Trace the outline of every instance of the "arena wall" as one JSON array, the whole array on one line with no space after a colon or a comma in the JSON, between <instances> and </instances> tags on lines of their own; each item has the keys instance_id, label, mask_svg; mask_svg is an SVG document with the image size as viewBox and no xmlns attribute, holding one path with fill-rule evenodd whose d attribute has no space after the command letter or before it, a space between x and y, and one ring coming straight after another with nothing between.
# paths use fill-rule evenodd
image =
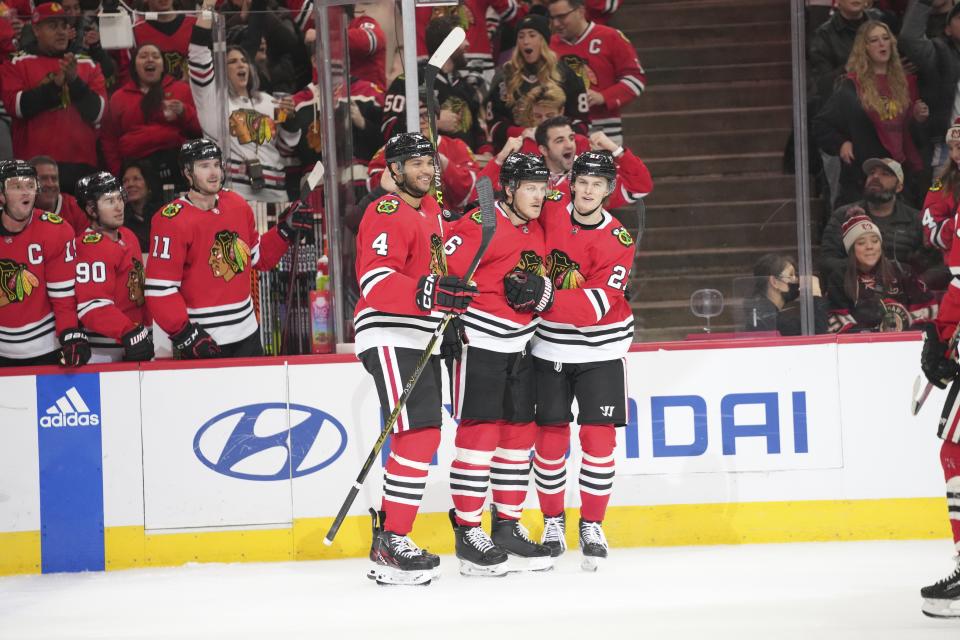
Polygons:
<instances>
[{"instance_id":1,"label":"arena wall","mask_svg":"<svg viewBox=\"0 0 960 640\"><path fill-rule=\"evenodd\" d=\"M376 465L332 548L321 541L381 427L373 384L351 354L190 364L99 365L69 375L54 367L0 372L0 574L117 569L201 562L300 560L364 556L368 551L371 521L365 510L379 502L381 465ZM908 409L919 360L920 340L917 334L638 344L628 357L630 423L618 432L617 479L605 528L612 546L671 545L949 537L935 426L945 393L935 390L917 418ZM447 415L442 444L413 536L420 545L442 553L453 552L446 512L451 503L444 473L453 455L453 420ZM568 475L569 517L576 518L578 453L575 446ZM525 521L538 535L536 497L531 489Z\"/></svg>"}]
</instances>

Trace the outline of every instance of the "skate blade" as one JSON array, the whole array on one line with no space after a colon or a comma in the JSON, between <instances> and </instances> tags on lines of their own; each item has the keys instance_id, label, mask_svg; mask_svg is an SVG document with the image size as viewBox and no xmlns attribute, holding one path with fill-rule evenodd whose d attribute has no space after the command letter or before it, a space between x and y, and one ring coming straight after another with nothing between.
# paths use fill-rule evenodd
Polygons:
<instances>
[{"instance_id":1,"label":"skate blade","mask_svg":"<svg viewBox=\"0 0 960 640\"><path fill-rule=\"evenodd\" d=\"M551 556L539 557L526 557L510 554L506 564L508 567L507 571L511 573L540 572L552 571L554 568L555 558Z\"/></svg>"},{"instance_id":2,"label":"skate blade","mask_svg":"<svg viewBox=\"0 0 960 640\"><path fill-rule=\"evenodd\" d=\"M581 569L588 572L596 572L606 558L594 556L583 556L581 563Z\"/></svg>"},{"instance_id":3,"label":"skate blade","mask_svg":"<svg viewBox=\"0 0 960 640\"><path fill-rule=\"evenodd\" d=\"M507 561L494 565L486 566L480 565L460 559L460 574L466 577L502 577L508 574Z\"/></svg>"},{"instance_id":4,"label":"skate blade","mask_svg":"<svg viewBox=\"0 0 960 640\"><path fill-rule=\"evenodd\" d=\"M960 600L944 599L924 599L921 610L926 616L934 618L960 618Z\"/></svg>"},{"instance_id":5,"label":"skate blade","mask_svg":"<svg viewBox=\"0 0 960 640\"><path fill-rule=\"evenodd\" d=\"M375 581L378 585L385 586L428 586L434 578L434 571L439 571L434 569L423 571L405 571L391 567L380 565L375 565L368 570L367 578Z\"/></svg>"}]
</instances>

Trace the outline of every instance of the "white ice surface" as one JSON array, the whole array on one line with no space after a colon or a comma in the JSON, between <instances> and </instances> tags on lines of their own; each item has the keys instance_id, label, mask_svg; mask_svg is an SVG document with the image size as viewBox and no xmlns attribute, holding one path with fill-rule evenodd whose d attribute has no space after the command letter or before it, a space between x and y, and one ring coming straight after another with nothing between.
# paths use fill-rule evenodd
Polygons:
<instances>
[{"instance_id":1,"label":"white ice surface","mask_svg":"<svg viewBox=\"0 0 960 640\"><path fill-rule=\"evenodd\" d=\"M579 570L579 551L569 550L554 572L491 578L463 578L457 574L455 558L443 557L444 578L427 587L379 587L365 578L366 560L190 566L100 573L21 576L0 578L0 638L6 640L71 639L285 639L420 638L517 640L641 638L678 640L749 639L960 639L960 621L931 620L920 614L919 588L951 572L952 544L944 541L882 542L618 549L596 575Z\"/></svg>"}]
</instances>

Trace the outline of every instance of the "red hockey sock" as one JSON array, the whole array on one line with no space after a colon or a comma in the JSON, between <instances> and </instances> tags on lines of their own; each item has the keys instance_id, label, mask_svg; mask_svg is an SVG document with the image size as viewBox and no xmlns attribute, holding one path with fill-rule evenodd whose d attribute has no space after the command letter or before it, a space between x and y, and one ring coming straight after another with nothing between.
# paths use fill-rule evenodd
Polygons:
<instances>
[{"instance_id":1,"label":"red hockey sock","mask_svg":"<svg viewBox=\"0 0 960 640\"><path fill-rule=\"evenodd\" d=\"M456 456L450 467L450 487L455 510L455 521L461 525L479 526L490 479L490 465L499 437L499 423L467 420L461 420L456 433Z\"/></svg>"},{"instance_id":2,"label":"red hockey sock","mask_svg":"<svg viewBox=\"0 0 960 640\"><path fill-rule=\"evenodd\" d=\"M384 472L382 509L385 513L384 529L405 536L411 531L425 489L430 461L438 449L440 441L440 427L427 427L414 429L392 434L391 449Z\"/></svg>"},{"instance_id":3,"label":"red hockey sock","mask_svg":"<svg viewBox=\"0 0 960 640\"><path fill-rule=\"evenodd\" d=\"M500 437L491 465L492 499L501 518L516 520L520 518L527 493L531 463L530 458L530 451L533 447L538 431L535 423L515 423L500 421Z\"/></svg>"},{"instance_id":4,"label":"red hockey sock","mask_svg":"<svg viewBox=\"0 0 960 640\"><path fill-rule=\"evenodd\" d=\"M944 440L941 448L940 457L946 483L946 492L949 517L956 549L960 553L960 444Z\"/></svg>"},{"instance_id":5,"label":"red hockey sock","mask_svg":"<svg viewBox=\"0 0 960 640\"><path fill-rule=\"evenodd\" d=\"M546 517L560 516L564 509L564 494L566 482L566 455L569 450L570 426L565 425L542 426L538 428L535 444L535 453L533 466L539 501L541 510Z\"/></svg>"},{"instance_id":6,"label":"red hockey sock","mask_svg":"<svg viewBox=\"0 0 960 640\"><path fill-rule=\"evenodd\" d=\"M579 434L583 455L579 477L579 483L581 502L581 516L583 520L602 523L612 490L615 471L614 451L616 444L616 431L612 423L603 425L581 425Z\"/></svg>"}]
</instances>

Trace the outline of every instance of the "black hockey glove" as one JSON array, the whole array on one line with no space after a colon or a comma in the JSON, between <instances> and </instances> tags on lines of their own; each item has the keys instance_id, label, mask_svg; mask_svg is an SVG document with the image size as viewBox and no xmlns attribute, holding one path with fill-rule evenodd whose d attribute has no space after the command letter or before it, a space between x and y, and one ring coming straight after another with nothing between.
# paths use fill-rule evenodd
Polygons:
<instances>
[{"instance_id":1,"label":"black hockey glove","mask_svg":"<svg viewBox=\"0 0 960 640\"><path fill-rule=\"evenodd\" d=\"M188 323L182 330L175 334L170 336L172 344L182 359L202 359L219 357L221 352L219 346L203 328L195 324Z\"/></svg>"},{"instance_id":2,"label":"black hockey glove","mask_svg":"<svg viewBox=\"0 0 960 640\"><path fill-rule=\"evenodd\" d=\"M536 274L520 271L514 271L505 275L504 282L505 296L510 307L519 312L532 312L541 313L547 311L552 306L554 292L552 283L547 279Z\"/></svg>"},{"instance_id":3,"label":"black hockey glove","mask_svg":"<svg viewBox=\"0 0 960 640\"><path fill-rule=\"evenodd\" d=\"M464 312L478 293L477 287L473 283L468 283L455 276L446 276L431 275L420 277L415 297L416 305L423 311L436 311L459 314Z\"/></svg>"},{"instance_id":4,"label":"black hockey glove","mask_svg":"<svg viewBox=\"0 0 960 640\"><path fill-rule=\"evenodd\" d=\"M303 237L310 238L314 228L314 218L313 211L309 209L307 205L301 201L297 200L289 206L279 218L278 229L279 235L288 243L294 241L298 232Z\"/></svg>"},{"instance_id":5,"label":"black hockey glove","mask_svg":"<svg viewBox=\"0 0 960 640\"><path fill-rule=\"evenodd\" d=\"M154 347L150 331L142 325L137 325L136 327L122 336L121 340L123 347L123 361L148 361L154 359Z\"/></svg>"},{"instance_id":6,"label":"black hockey glove","mask_svg":"<svg viewBox=\"0 0 960 640\"><path fill-rule=\"evenodd\" d=\"M80 328L74 328L63 331L59 337L61 345L61 353L60 362L62 366L69 367L78 367L87 363L91 356L91 349L89 343L87 334Z\"/></svg>"},{"instance_id":7,"label":"black hockey glove","mask_svg":"<svg viewBox=\"0 0 960 640\"><path fill-rule=\"evenodd\" d=\"M935 326L931 323L924 326L924 339L921 356L921 368L928 381L940 389L944 389L958 376L958 368L957 363L946 355L947 345L940 341Z\"/></svg>"},{"instance_id":8,"label":"black hockey glove","mask_svg":"<svg viewBox=\"0 0 960 640\"><path fill-rule=\"evenodd\" d=\"M447 362L461 360L463 345L468 343L463 322L460 318L455 316L448 322L443 335L440 347L440 354L443 360Z\"/></svg>"}]
</instances>

